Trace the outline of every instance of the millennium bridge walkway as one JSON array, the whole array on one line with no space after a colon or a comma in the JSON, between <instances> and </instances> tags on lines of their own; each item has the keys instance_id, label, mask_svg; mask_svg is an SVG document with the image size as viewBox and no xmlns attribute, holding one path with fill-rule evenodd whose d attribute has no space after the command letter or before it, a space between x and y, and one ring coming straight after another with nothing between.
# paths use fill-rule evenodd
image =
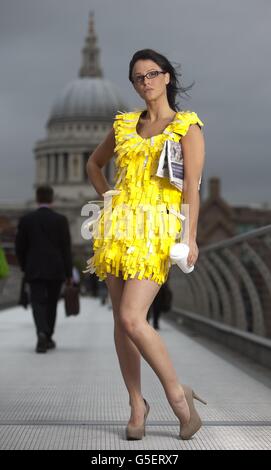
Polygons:
<instances>
[{"instance_id":1,"label":"millennium bridge walkway","mask_svg":"<svg viewBox=\"0 0 271 470\"><path fill-rule=\"evenodd\" d=\"M203 427L189 442L178 439L179 424L167 401L161 384L149 365L142 358L142 391L151 406L147 421L146 434L142 441L126 441L124 430L130 414L127 392L121 376L114 344L112 309L108 303L104 304L97 297L81 296L81 313L75 317L65 317L63 299L59 303L55 339L58 347L42 355L35 352L36 341L31 311L18 306L6 305L0 312L0 450L31 449L136 450L253 449L262 450L271 448L271 276L271 226L202 248L195 272L185 275L173 265L169 283L174 294L172 311L162 315L159 333L167 346L181 382L189 384L208 402L208 406L195 402L203 421Z\"/></svg>"}]
</instances>

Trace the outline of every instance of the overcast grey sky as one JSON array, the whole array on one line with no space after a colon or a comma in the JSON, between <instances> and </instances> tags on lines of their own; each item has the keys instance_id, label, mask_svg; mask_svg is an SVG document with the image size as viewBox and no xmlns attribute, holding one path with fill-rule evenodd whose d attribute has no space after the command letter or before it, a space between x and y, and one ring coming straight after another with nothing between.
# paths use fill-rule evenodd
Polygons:
<instances>
[{"instance_id":1,"label":"overcast grey sky","mask_svg":"<svg viewBox=\"0 0 271 470\"><path fill-rule=\"evenodd\" d=\"M181 65L183 85L197 81L189 93L192 98L181 101L182 108L196 111L205 125L206 159L204 178L220 176L223 196L230 204L240 204L270 202L271 151L270 146L270 119L271 89L270 38L271 2L267 0L176 0L93 0L0 0L0 137L1 141L0 154L0 201L22 201L33 196L33 185L35 168L33 150L35 141L45 136L45 124L55 100L65 85L77 77L81 61L81 52L87 32L89 11L93 9L95 16L95 26L101 53L101 63L104 76L116 84L130 108L143 104L137 97L128 79L128 66L134 51L147 47L155 49Z\"/></svg>"}]
</instances>

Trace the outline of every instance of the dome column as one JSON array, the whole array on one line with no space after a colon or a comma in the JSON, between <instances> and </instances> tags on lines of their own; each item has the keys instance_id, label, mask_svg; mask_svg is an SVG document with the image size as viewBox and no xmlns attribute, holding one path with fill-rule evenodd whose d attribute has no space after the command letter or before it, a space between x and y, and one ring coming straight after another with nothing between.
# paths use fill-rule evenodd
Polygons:
<instances>
[{"instance_id":1,"label":"dome column","mask_svg":"<svg viewBox=\"0 0 271 470\"><path fill-rule=\"evenodd\" d=\"M64 181L64 157L62 153L59 153L58 158L58 183L63 183Z\"/></svg>"},{"instance_id":2,"label":"dome column","mask_svg":"<svg viewBox=\"0 0 271 470\"><path fill-rule=\"evenodd\" d=\"M49 181L52 185L54 183L55 177L55 159L54 154L50 154L48 155L49 163L48 167L49 169Z\"/></svg>"},{"instance_id":3,"label":"dome column","mask_svg":"<svg viewBox=\"0 0 271 470\"><path fill-rule=\"evenodd\" d=\"M82 173L83 175L82 161L81 154L79 153L71 153L69 157L69 182L73 182L80 183L82 182Z\"/></svg>"}]
</instances>

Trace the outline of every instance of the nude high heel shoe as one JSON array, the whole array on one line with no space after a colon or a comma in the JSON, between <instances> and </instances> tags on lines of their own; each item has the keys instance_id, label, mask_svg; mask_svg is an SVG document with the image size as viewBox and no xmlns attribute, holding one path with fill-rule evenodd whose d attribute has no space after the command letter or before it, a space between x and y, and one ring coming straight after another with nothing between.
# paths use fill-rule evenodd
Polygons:
<instances>
[{"instance_id":1,"label":"nude high heel shoe","mask_svg":"<svg viewBox=\"0 0 271 470\"><path fill-rule=\"evenodd\" d=\"M126 430L126 439L129 440L141 440L145 434L145 429L146 421L150 408L150 407L147 401L143 398L146 408L144 415L144 421L142 425L136 426L129 424L127 425Z\"/></svg>"},{"instance_id":2,"label":"nude high heel shoe","mask_svg":"<svg viewBox=\"0 0 271 470\"><path fill-rule=\"evenodd\" d=\"M190 439L202 426L202 422L200 417L194 405L193 399L196 399L207 406L207 402L198 396L192 389L192 388L186 385L182 385L185 393L186 400L188 404L190 412L190 421L186 424L180 426L180 433L179 435L181 439L186 440Z\"/></svg>"}]
</instances>

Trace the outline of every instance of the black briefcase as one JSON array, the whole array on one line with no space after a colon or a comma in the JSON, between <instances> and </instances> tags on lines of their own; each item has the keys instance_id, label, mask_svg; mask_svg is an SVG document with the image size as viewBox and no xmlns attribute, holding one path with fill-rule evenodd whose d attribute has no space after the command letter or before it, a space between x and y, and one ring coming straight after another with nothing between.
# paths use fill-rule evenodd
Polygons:
<instances>
[{"instance_id":1,"label":"black briefcase","mask_svg":"<svg viewBox=\"0 0 271 470\"><path fill-rule=\"evenodd\" d=\"M19 293L18 305L22 305L26 310L27 308L30 303L30 298L29 289L25 279L25 278L24 274L21 280L20 295Z\"/></svg>"},{"instance_id":2,"label":"black briefcase","mask_svg":"<svg viewBox=\"0 0 271 470\"><path fill-rule=\"evenodd\" d=\"M79 291L79 287L72 285L66 285L65 287L64 294L64 298L65 310L66 316L74 316L79 314L80 310Z\"/></svg>"}]
</instances>

